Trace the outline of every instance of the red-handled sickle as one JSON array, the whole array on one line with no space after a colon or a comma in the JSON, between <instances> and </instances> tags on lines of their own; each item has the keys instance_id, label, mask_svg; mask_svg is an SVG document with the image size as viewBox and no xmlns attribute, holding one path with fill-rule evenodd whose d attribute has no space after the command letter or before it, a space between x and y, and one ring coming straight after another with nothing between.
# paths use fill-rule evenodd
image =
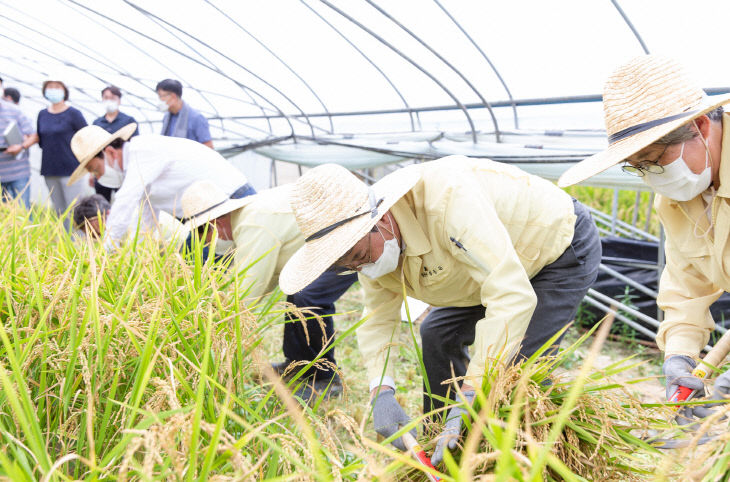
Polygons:
<instances>
[{"instance_id":1,"label":"red-handled sickle","mask_svg":"<svg viewBox=\"0 0 730 482\"><path fill-rule=\"evenodd\" d=\"M402 437L404 444L413 457L420 462L424 466L436 470L430 461L430 459L426 453L421 447L416 440L410 433L406 432ZM425 471L424 472L428 477L430 481L438 482L442 479Z\"/></svg>"},{"instance_id":2,"label":"red-handled sickle","mask_svg":"<svg viewBox=\"0 0 730 482\"><path fill-rule=\"evenodd\" d=\"M730 351L730 331L727 331L718 341L697 367L693 370L692 375L702 379L708 378L712 373L712 367L717 367L724 359ZM696 391L680 385L677 390L672 395L669 400L671 402L678 402L690 400L694 396Z\"/></svg>"}]
</instances>

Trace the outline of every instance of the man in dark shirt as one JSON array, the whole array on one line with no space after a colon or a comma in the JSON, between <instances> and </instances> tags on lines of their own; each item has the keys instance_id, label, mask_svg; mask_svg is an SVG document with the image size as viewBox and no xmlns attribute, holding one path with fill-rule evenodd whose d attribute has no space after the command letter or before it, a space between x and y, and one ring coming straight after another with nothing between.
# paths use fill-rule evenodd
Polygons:
<instances>
[{"instance_id":1,"label":"man in dark shirt","mask_svg":"<svg viewBox=\"0 0 730 482\"><path fill-rule=\"evenodd\" d=\"M119 109L122 93L120 89L113 85L109 85L102 90L102 106L105 114L96 119L93 124L101 127L110 133L116 132L124 126L137 121L132 117L123 113ZM105 186L92 176L89 183L93 183L96 193L102 195L106 200L111 202L111 194L117 190L113 187ZM138 129L136 129L132 136L139 135Z\"/></svg>"},{"instance_id":2,"label":"man in dark shirt","mask_svg":"<svg viewBox=\"0 0 730 482\"><path fill-rule=\"evenodd\" d=\"M166 136L187 138L201 143L213 149L213 144L208 121L201 113L191 107L181 99L182 95L182 85L179 81L172 79L166 79L159 82L156 87L160 102L159 109L165 113L161 134Z\"/></svg>"}]
</instances>

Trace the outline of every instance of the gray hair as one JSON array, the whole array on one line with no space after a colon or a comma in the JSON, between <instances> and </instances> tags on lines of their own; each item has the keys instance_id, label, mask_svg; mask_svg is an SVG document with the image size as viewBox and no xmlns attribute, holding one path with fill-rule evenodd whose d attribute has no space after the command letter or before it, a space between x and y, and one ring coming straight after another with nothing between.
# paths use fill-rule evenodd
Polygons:
<instances>
[{"instance_id":1,"label":"gray hair","mask_svg":"<svg viewBox=\"0 0 730 482\"><path fill-rule=\"evenodd\" d=\"M695 138L699 134L693 127L693 123L690 122L667 134L655 142L655 144L666 145L676 145ZM723 107L721 106L705 114L712 122L721 122L724 111Z\"/></svg>"},{"instance_id":2,"label":"gray hair","mask_svg":"<svg viewBox=\"0 0 730 482\"><path fill-rule=\"evenodd\" d=\"M76 226L82 229L87 219L92 219L100 214L103 216L111 207L110 203L102 196L98 194L95 194L81 199L74 209L73 214L73 219Z\"/></svg>"}]
</instances>

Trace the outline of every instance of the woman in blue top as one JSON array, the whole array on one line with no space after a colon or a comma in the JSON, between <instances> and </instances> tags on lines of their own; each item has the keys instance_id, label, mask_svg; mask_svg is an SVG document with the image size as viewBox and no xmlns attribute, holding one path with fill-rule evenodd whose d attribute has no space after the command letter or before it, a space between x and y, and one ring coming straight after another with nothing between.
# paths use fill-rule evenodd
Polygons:
<instances>
[{"instance_id":1,"label":"woman in blue top","mask_svg":"<svg viewBox=\"0 0 730 482\"><path fill-rule=\"evenodd\" d=\"M44 96L51 104L48 108L40 111L37 120L37 135L35 141L39 142L42 152L41 173L49 190L52 202L57 212L62 213L77 198L83 197L85 190L85 181L78 181L70 186L66 185L72 172L79 165L70 148L70 140L77 131L87 125L86 121L80 111L66 103L69 97L69 92L63 81L53 80L48 80L43 83L42 90Z\"/></svg>"}]
</instances>

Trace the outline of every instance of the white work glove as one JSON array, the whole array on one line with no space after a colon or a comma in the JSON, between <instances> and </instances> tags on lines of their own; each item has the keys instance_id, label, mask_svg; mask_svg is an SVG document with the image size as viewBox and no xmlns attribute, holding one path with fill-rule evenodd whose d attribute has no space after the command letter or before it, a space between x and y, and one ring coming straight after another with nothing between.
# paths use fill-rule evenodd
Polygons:
<instances>
[{"instance_id":1,"label":"white work glove","mask_svg":"<svg viewBox=\"0 0 730 482\"><path fill-rule=\"evenodd\" d=\"M382 391L375 396L371 403L373 407L373 421L375 432L388 439L411 421L394 397L395 389L388 389ZM392 445L403 452L407 450L400 437L392 441ZM414 427L409 433L415 438L418 435Z\"/></svg>"},{"instance_id":2,"label":"white work glove","mask_svg":"<svg viewBox=\"0 0 730 482\"><path fill-rule=\"evenodd\" d=\"M456 405L449 410L443 430L439 436L435 450L431 460L432 465L436 466L442 462L444 450L447 446L450 452L456 449L460 438L461 430L464 417L469 417L468 411L460 405ZM463 398L462 403L471 405L475 396L475 390L463 391Z\"/></svg>"}]
</instances>

